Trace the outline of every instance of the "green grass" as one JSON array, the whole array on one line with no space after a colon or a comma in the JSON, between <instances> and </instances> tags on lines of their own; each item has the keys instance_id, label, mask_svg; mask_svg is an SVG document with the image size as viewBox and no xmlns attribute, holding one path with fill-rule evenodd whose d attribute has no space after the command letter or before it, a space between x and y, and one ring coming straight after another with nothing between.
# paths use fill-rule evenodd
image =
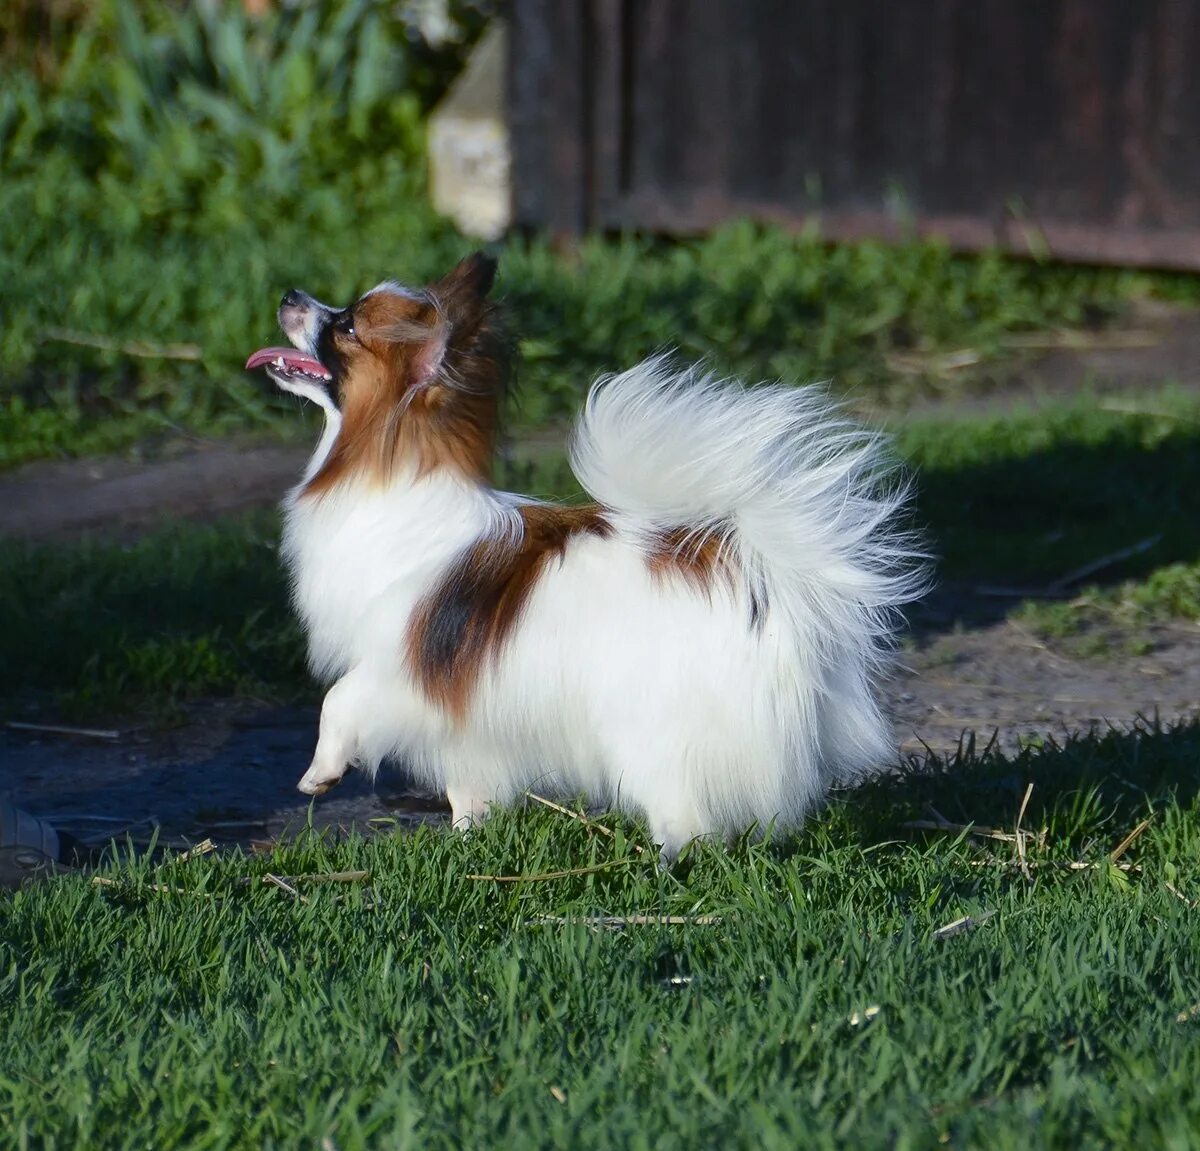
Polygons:
<instances>
[{"instance_id":1,"label":"green grass","mask_svg":"<svg viewBox=\"0 0 1200 1151\"><path fill-rule=\"evenodd\" d=\"M1125 575L1146 576L1161 566L1200 559L1200 400L1169 389L1140 396L1134 403L1150 415L1106 408L1095 396L1085 394L1040 407L980 418L934 417L896 426L898 448L919 475L921 516L932 526L946 578L1032 588L1047 585L1102 557L1156 538L1154 546L1102 572L1103 582Z\"/></svg>"},{"instance_id":2,"label":"green grass","mask_svg":"<svg viewBox=\"0 0 1200 1151\"><path fill-rule=\"evenodd\" d=\"M70 713L98 713L149 704L162 709L190 696L262 692L284 693L304 683L304 655L299 630L288 609L285 580L277 558L278 522L272 513L205 526L179 524L127 545L94 541L67 547L0 544L0 600L11 608L0 660L0 692L10 699L53 690Z\"/></svg>"},{"instance_id":3,"label":"green grass","mask_svg":"<svg viewBox=\"0 0 1200 1151\"><path fill-rule=\"evenodd\" d=\"M1015 617L1045 639L1065 642L1064 651L1084 656L1149 650L1154 625L1200 619L1200 400L1168 388L1110 409L1088 394L1034 411L966 421L932 420L898 428L898 443L920 478L922 516L932 526L943 575L950 580L1026 592L1031 598L1016 605ZM1097 571L1059 586L1061 579L1098 563Z\"/></svg>"},{"instance_id":4,"label":"green grass","mask_svg":"<svg viewBox=\"0 0 1200 1151\"><path fill-rule=\"evenodd\" d=\"M240 365L253 348L278 340L273 311L286 288L300 285L323 298L344 302L387 275L420 284L448 269L471 246L417 205L396 211L404 191L384 181L343 192L358 208L348 217L334 203L311 213L281 214L268 226L229 227L211 236L115 234L102 220L73 222L75 210L35 182L0 190L0 220L22 220L22 234L0 244L0 305L11 319L0 333L0 383L15 400L0 421L0 463L114 447L171 426L217 434L236 429L272 431L290 422L290 409L261 379L243 373ZM1005 373L1004 337L1014 331L1078 323L1090 308L1119 311L1125 297L1117 273L1039 269L994 257L958 258L937 245L827 247L812 239L738 223L703 241L666 245L645 240L587 241L573 261L553 254L540 242L513 241L502 248L500 286L522 354L516 422L532 426L570 414L597 373L622 368L665 346L750 379L833 380L839 390L901 398L946 389L930 374L898 377L888 364L893 351L977 348L987 363L971 379L981 386ZM195 347L200 358L191 363L65 343L63 338Z\"/></svg>"},{"instance_id":5,"label":"green grass","mask_svg":"<svg viewBox=\"0 0 1200 1151\"><path fill-rule=\"evenodd\" d=\"M642 828L603 818L613 838L541 809L501 814L466 839L443 830L331 843L303 837L266 858L234 855L153 866L147 859L107 872L108 887L65 878L0 902L0 1140L13 1147L189 1146L199 1148L295 1146L534 1147L1029 1147L1192 1146L1200 1127L1195 1081L1200 1070L1200 919L1184 900L1200 897L1200 730L1103 735L1006 758L974 752L841 797L788 844L697 847L675 876L658 875ZM1030 879L1016 869L1012 845L958 833L928 836L903 825L935 808L951 820L1013 828L1027 783ZM560 919L634 913L720 920L603 931ZM366 883L316 884L307 875L366 869ZM303 902L261 882L264 872L292 877ZM1124 872L1105 859L1148 816L1152 823L1120 856ZM933 932L961 917L990 919L944 940ZM527 875L519 884L469 878L480 875ZM1077 873L1054 864L1095 864Z\"/></svg>"},{"instance_id":6,"label":"green grass","mask_svg":"<svg viewBox=\"0 0 1200 1151\"><path fill-rule=\"evenodd\" d=\"M1170 564L1153 572L1143 580L1125 580L1112 587L1090 586L1067 601L1027 601L1015 612L1016 617L1042 638L1063 643L1064 649L1072 653L1102 655L1111 652L1116 645L1138 655L1153 649L1153 626L1175 621L1200 621L1200 562Z\"/></svg>"}]
</instances>

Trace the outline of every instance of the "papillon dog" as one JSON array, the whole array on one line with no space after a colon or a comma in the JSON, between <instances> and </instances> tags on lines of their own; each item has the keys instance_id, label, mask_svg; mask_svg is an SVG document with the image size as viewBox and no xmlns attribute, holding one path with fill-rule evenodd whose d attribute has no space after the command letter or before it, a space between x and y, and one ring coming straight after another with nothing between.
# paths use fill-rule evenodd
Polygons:
<instances>
[{"instance_id":1,"label":"papillon dog","mask_svg":"<svg viewBox=\"0 0 1200 1151\"><path fill-rule=\"evenodd\" d=\"M833 784L854 781L894 760L894 746L875 691L893 645L898 609L922 590L922 557L904 522L909 492L888 461L883 441L845 418L819 388L776 385L747 387L656 357L593 384L569 441L569 462L592 503L566 507L495 489L488 481L506 380L505 344L490 296L496 261L477 252L435 283L416 289L385 281L345 308L330 307L297 290L284 295L277 318L291 346L255 351L246 368L264 368L277 385L322 407L325 426L302 480L285 498L282 548L315 674L328 682L313 761L297 786L307 795L325 792L354 764L372 773L394 756L422 783L447 794L455 826L466 826L529 790L575 796L644 815L667 863L695 836L796 825Z\"/></svg>"}]
</instances>

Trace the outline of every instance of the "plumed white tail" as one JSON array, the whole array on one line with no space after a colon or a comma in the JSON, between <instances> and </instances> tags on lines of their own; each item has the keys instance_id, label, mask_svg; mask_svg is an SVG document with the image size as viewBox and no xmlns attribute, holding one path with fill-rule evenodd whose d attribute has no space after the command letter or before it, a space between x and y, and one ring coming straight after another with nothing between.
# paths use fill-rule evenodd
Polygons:
<instances>
[{"instance_id":1,"label":"plumed white tail","mask_svg":"<svg viewBox=\"0 0 1200 1151\"><path fill-rule=\"evenodd\" d=\"M739 562L754 593L764 595L774 628L789 634L801 693L816 698L798 701L804 714L822 723L817 713L841 706L861 720L825 742L819 753L835 776L857 775L891 743L873 700L873 683L893 645L897 609L925 588L919 542L902 524L910 493L888 456L884 439L848 420L820 387L757 386L752 388L693 369L679 370L661 355L593 385L571 443L571 467L590 496L648 531L683 528L698 535L718 533Z\"/></svg>"}]
</instances>

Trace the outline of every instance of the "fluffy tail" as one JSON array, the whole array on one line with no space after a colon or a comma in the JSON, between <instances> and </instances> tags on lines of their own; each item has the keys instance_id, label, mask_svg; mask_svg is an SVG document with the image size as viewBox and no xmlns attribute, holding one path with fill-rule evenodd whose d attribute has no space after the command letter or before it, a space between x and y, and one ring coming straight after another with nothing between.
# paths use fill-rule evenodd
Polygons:
<instances>
[{"instance_id":1,"label":"fluffy tail","mask_svg":"<svg viewBox=\"0 0 1200 1151\"><path fill-rule=\"evenodd\" d=\"M925 590L920 543L902 524L910 490L888 457L882 437L850 422L820 388L773 385L750 388L692 369L680 371L660 356L594 384L573 434L570 460L578 480L592 497L648 531L683 528L697 535L719 534L737 558L754 594L763 594L774 626L792 634L793 649L805 664L801 681L822 684L826 703L811 701L803 708L811 716L847 693L846 706L870 711L856 731L844 731L822 755L837 774L853 773L857 764L880 753L884 729L872 700L871 684L893 646L897 609Z\"/></svg>"}]
</instances>

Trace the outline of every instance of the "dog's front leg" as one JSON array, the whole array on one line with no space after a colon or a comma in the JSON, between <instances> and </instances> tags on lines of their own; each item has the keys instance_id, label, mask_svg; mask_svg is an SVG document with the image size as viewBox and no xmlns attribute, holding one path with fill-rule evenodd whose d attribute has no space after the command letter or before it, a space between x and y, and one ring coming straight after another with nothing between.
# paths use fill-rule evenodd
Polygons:
<instances>
[{"instance_id":1,"label":"dog's front leg","mask_svg":"<svg viewBox=\"0 0 1200 1151\"><path fill-rule=\"evenodd\" d=\"M365 693L360 682L361 677L352 670L330 689L323 702L320 720L318 743L310 766L297 785L300 792L311 795L321 795L339 783L358 753L360 725L364 718L361 714Z\"/></svg>"}]
</instances>

